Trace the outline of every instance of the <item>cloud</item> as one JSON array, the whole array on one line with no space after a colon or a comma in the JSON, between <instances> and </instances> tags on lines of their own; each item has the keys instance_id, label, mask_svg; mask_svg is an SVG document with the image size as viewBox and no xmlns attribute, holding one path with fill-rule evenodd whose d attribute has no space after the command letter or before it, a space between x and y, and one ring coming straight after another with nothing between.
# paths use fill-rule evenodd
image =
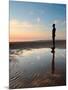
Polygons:
<instances>
[{"instance_id":1,"label":"cloud","mask_svg":"<svg viewBox=\"0 0 68 90\"><path fill-rule=\"evenodd\" d=\"M55 20L51 23L55 23L55 24L60 26L61 25L65 25L66 23L66 21L64 20Z\"/></svg>"},{"instance_id":2,"label":"cloud","mask_svg":"<svg viewBox=\"0 0 68 90\"><path fill-rule=\"evenodd\" d=\"M40 23L41 20L40 17L37 17L37 23Z\"/></svg>"},{"instance_id":3,"label":"cloud","mask_svg":"<svg viewBox=\"0 0 68 90\"><path fill-rule=\"evenodd\" d=\"M45 24L45 26L39 23L34 24L26 21L25 22L21 21L23 22L16 20L11 20L10 23L10 41L24 41L37 40L51 40L52 38L52 32L50 28L49 30L49 26L48 28ZM62 28L57 28L56 33L56 39L65 39L66 38L66 34L65 30L62 30ZM58 23L58 21L55 22ZM38 21L40 21L39 19Z\"/></svg>"},{"instance_id":4,"label":"cloud","mask_svg":"<svg viewBox=\"0 0 68 90\"><path fill-rule=\"evenodd\" d=\"M21 32L25 31L29 32L30 31L36 31L34 32L40 31L44 31L44 32L48 31L48 26L47 28L45 24L45 27L44 25L39 23L38 25L38 23L34 24L26 21L25 22L21 21L23 22L16 20L11 20L10 23L10 31L15 31L15 30L20 32L21 30ZM39 17L38 20L39 21L40 21Z\"/></svg>"},{"instance_id":5,"label":"cloud","mask_svg":"<svg viewBox=\"0 0 68 90\"><path fill-rule=\"evenodd\" d=\"M29 11L30 16L31 15L32 15L36 14L32 11Z\"/></svg>"},{"instance_id":6,"label":"cloud","mask_svg":"<svg viewBox=\"0 0 68 90\"><path fill-rule=\"evenodd\" d=\"M22 30L20 29L25 30L23 29L27 30L27 28L31 28L32 26L33 25L27 22L23 22L15 20L11 20L10 23L10 29L14 30L16 30L14 29L19 30L17 29Z\"/></svg>"},{"instance_id":7,"label":"cloud","mask_svg":"<svg viewBox=\"0 0 68 90\"><path fill-rule=\"evenodd\" d=\"M48 35L50 35L48 30L47 29L44 25L37 24L33 24L28 22L23 22L16 20L11 20L10 23L10 41L11 41L15 40L13 41L17 40L15 41L20 40L26 40L24 41L31 40L38 40L49 39L50 36Z\"/></svg>"},{"instance_id":8,"label":"cloud","mask_svg":"<svg viewBox=\"0 0 68 90\"><path fill-rule=\"evenodd\" d=\"M54 20L54 22L52 23L58 24L59 22L59 20Z\"/></svg>"}]
</instances>

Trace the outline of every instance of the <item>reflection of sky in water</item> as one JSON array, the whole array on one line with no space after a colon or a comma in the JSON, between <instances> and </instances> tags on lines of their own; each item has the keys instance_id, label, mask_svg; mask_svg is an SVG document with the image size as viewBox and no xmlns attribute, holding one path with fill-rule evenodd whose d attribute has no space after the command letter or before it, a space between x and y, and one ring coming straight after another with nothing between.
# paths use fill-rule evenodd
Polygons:
<instances>
[{"instance_id":1,"label":"reflection of sky in water","mask_svg":"<svg viewBox=\"0 0 68 90\"><path fill-rule=\"evenodd\" d=\"M52 56L51 49L47 48L42 48L38 49L27 49L29 50L26 49L22 50L18 49L12 50L10 51L11 65L10 64L11 68L13 64L15 61L19 61L18 62L17 66L18 65L17 67L21 70L32 71L30 72L34 71L32 72L37 71L42 71L40 70L45 71L50 71L51 70ZM65 49L56 49L55 52L56 52L55 55L55 66L57 69L61 69L60 70L65 68Z\"/></svg>"},{"instance_id":2,"label":"reflection of sky in water","mask_svg":"<svg viewBox=\"0 0 68 90\"><path fill-rule=\"evenodd\" d=\"M62 73L66 71L65 69L67 68L65 68L66 62L66 50L64 49L57 49L55 55L55 64L56 70L58 70L62 72Z\"/></svg>"},{"instance_id":3,"label":"reflection of sky in water","mask_svg":"<svg viewBox=\"0 0 68 90\"><path fill-rule=\"evenodd\" d=\"M32 84L35 85L42 85L42 82L44 82L45 86L48 85L62 85L60 84L65 83L65 76L66 72L65 74L66 68L65 69L66 65L66 50L64 49L55 49L55 56L54 63L52 62L53 60L53 53L51 53L51 49L49 48L41 48L37 49L14 49L10 50L10 55L9 70L9 77L10 87L14 87L16 84L19 88L19 86L24 87L28 86L29 88L29 82L26 81L30 81L31 85L30 83L30 88ZM54 71L54 74L52 74L52 71Z\"/></svg>"}]
</instances>

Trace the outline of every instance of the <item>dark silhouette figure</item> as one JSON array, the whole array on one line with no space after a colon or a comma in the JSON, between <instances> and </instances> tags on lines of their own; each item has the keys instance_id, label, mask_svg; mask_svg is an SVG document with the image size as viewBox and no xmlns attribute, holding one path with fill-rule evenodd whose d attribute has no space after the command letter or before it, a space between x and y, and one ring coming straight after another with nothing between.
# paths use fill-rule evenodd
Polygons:
<instances>
[{"instance_id":1,"label":"dark silhouette figure","mask_svg":"<svg viewBox=\"0 0 68 90\"><path fill-rule=\"evenodd\" d=\"M54 74L55 70L55 48L53 48L51 52L53 54L52 59L52 72L50 73Z\"/></svg>"},{"instance_id":2,"label":"dark silhouette figure","mask_svg":"<svg viewBox=\"0 0 68 90\"><path fill-rule=\"evenodd\" d=\"M51 53L53 54L52 61L52 74L54 74L55 70L55 33L56 31L55 24L51 25L53 26L52 33L53 45Z\"/></svg>"},{"instance_id":3,"label":"dark silhouette figure","mask_svg":"<svg viewBox=\"0 0 68 90\"><path fill-rule=\"evenodd\" d=\"M52 32L52 36L53 44L53 48L55 48L55 33L56 31L55 24L51 25L53 26Z\"/></svg>"}]
</instances>

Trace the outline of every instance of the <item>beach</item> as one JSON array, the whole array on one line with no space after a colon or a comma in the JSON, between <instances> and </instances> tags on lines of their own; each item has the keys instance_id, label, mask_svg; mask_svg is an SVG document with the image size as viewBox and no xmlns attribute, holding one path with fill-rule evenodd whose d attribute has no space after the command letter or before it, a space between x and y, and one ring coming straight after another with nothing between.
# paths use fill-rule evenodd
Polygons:
<instances>
[{"instance_id":1,"label":"beach","mask_svg":"<svg viewBox=\"0 0 68 90\"><path fill-rule=\"evenodd\" d=\"M10 45L9 56L9 88L13 89L16 88L25 88L38 87L55 86L59 86L66 85L66 45L65 41L60 41L62 42L58 41L56 42L56 46L54 55L54 59L53 57L53 53L51 53L51 48L49 47L52 47L52 43L50 42L51 43L46 42L48 43L42 41L41 43L39 42L37 42L33 43L35 42L28 43L26 42L22 43L24 42L12 43L11 47Z\"/></svg>"}]
</instances>

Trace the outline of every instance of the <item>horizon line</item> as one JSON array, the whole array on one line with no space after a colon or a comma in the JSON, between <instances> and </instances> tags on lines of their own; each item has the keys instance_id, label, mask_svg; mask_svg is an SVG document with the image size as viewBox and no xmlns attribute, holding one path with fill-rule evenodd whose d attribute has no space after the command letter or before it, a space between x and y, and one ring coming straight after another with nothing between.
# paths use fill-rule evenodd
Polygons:
<instances>
[{"instance_id":1,"label":"horizon line","mask_svg":"<svg viewBox=\"0 0 68 90\"><path fill-rule=\"evenodd\" d=\"M53 41L51 40L32 40L28 41L9 41L9 43L18 42L32 42L43 41ZM57 41L66 41L66 39L56 39L58 40L54 40Z\"/></svg>"}]
</instances>

